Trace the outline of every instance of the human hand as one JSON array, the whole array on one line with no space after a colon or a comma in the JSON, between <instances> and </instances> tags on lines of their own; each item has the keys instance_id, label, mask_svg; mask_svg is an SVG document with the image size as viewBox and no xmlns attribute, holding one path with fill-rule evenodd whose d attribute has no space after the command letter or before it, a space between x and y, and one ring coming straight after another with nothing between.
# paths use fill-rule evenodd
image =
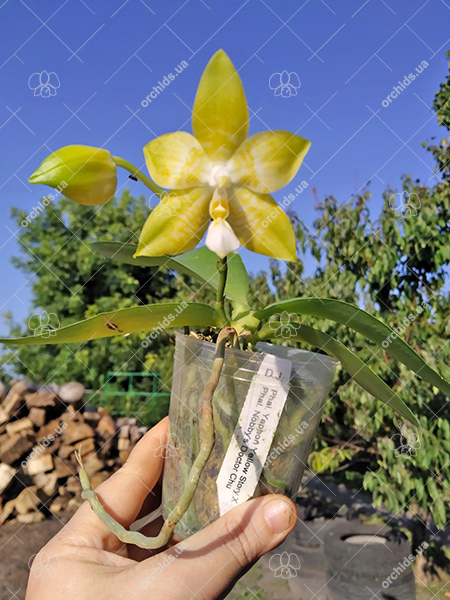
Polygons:
<instances>
[{"instance_id":1,"label":"human hand","mask_svg":"<svg viewBox=\"0 0 450 600\"><path fill-rule=\"evenodd\" d=\"M36 556L32 565L27 589L26 600L68 599L91 600L132 598L138 600L161 598L168 600L194 599L199 600L216 600L238 578L240 573L264 554L279 544L296 524L296 506L287 498L271 495L251 500L235 508L191 537L156 554L120 542L99 520L86 501L67 524ZM125 465L102 484L96 490L107 511L125 527L129 527L141 513L147 514L158 506L159 499L154 491L162 473L164 458L156 455L162 436L169 436L169 422L167 417L146 434L135 447ZM144 533L148 535L156 535L158 524L153 522Z\"/></svg>"}]
</instances>

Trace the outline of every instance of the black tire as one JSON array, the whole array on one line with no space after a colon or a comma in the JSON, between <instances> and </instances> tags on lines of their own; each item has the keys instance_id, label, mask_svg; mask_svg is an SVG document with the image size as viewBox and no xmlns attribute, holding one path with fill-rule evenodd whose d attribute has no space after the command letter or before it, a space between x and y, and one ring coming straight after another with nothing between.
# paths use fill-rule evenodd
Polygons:
<instances>
[{"instance_id":1,"label":"black tire","mask_svg":"<svg viewBox=\"0 0 450 600\"><path fill-rule=\"evenodd\" d=\"M411 571L401 579L385 588L381 584L381 582L370 579L344 577L329 571L326 573L327 587L327 600L415 600L415 582L413 573Z\"/></svg>"},{"instance_id":2,"label":"black tire","mask_svg":"<svg viewBox=\"0 0 450 600\"><path fill-rule=\"evenodd\" d=\"M300 549L323 549L324 545L324 538L329 527L329 523L324 519L320 519L305 521L299 519L294 529L290 535L293 547Z\"/></svg>"},{"instance_id":3,"label":"black tire","mask_svg":"<svg viewBox=\"0 0 450 600\"><path fill-rule=\"evenodd\" d=\"M411 567L413 558L410 545L405 535L394 532L391 528L363 524L358 521L344 521L335 524L327 530L325 538L325 554L327 565L329 582L328 587L330 600L335 600L345 598L349 600L362 600L373 598L376 593L380 599L399 600L415 600L415 586L414 577ZM384 538L384 543L377 544L373 543L360 544L346 541L353 536L369 536L373 538Z\"/></svg>"}]
</instances>

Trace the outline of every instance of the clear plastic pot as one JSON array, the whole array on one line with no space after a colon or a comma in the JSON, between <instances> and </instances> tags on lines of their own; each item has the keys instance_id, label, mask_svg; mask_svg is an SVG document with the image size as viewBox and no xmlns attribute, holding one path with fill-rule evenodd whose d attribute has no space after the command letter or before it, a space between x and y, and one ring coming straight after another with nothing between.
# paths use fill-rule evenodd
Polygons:
<instances>
[{"instance_id":1,"label":"clear plastic pot","mask_svg":"<svg viewBox=\"0 0 450 600\"><path fill-rule=\"evenodd\" d=\"M175 530L182 539L200 530L219 516L216 480L250 386L266 353L290 360L292 364L289 393L268 455L254 495L277 493L293 497L300 486L312 440L315 435L338 361L324 355L265 343L258 343L256 353L227 348L221 377L213 399L215 443L189 508ZM199 448L199 429L200 401L203 390L210 377L216 345L177 333L170 407L170 417L172 440L166 455L163 482L163 515L165 519L178 502Z\"/></svg>"}]
</instances>

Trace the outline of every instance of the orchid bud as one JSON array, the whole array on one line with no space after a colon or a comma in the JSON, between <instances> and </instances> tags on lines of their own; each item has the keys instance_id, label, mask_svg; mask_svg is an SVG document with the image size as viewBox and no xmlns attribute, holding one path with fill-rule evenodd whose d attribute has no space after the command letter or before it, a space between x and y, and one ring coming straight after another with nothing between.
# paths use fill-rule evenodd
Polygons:
<instances>
[{"instance_id":1,"label":"orchid bud","mask_svg":"<svg viewBox=\"0 0 450 600\"><path fill-rule=\"evenodd\" d=\"M116 164L107 150L81 145L71 145L59 149L46 158L28 180L31 184L44 184L63 191L64 195L82 205L97 205L104 204L114 195L117 185Z\"/></svg>"}]
</instances>

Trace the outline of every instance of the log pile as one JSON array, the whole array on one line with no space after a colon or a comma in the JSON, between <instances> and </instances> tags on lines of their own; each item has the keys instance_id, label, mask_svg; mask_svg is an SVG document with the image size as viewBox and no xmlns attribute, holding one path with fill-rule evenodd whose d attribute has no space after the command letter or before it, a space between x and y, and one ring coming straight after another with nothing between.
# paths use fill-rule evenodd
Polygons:
<instances>
[{"instance_id":1,"label":"log pile","mask_svg":"<svg viewBox=\"0 0 450 600\"><path fill-rule=\"evenodd\" d=\"M83 401L85 390L83 384L72 382L62 385L38 386L17 380L8 388L0 381L0 525L13 518L21 522L41 521L52 514L73 512L81 503L81 487L77 476L78 466L73 452L79 451L94 488L107 478L125 462L132 448L148 429L139 426L134 418L122 418L115 420L101 408L94 410L85 407Z\"/></svg>"}]
</instances>

